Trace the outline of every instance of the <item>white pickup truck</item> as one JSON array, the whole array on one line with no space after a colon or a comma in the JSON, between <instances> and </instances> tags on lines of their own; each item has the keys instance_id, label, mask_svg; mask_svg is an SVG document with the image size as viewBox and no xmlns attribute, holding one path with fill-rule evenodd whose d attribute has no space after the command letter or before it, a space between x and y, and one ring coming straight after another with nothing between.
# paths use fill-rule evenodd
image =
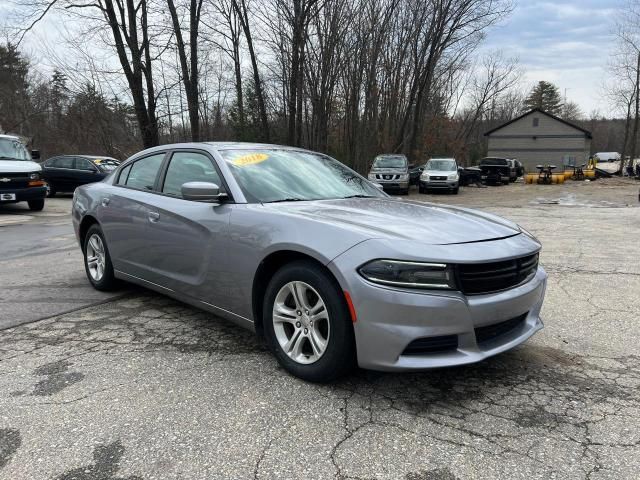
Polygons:
<instances>
[{"instance_id":1,"label":"white pickup truck","mask_svg":"<svg viewBox=\"0 0 640 480\"><path fill-rule=\"evenodd\" d=\"M46 184L42 178L42 167L31 159L39 159L39 151L29 152L18 137L10 135L0 135L0 204L11 203L26 201L31 211L38 211L44 208L46 193Z\"/></svg>"}]
</instances>

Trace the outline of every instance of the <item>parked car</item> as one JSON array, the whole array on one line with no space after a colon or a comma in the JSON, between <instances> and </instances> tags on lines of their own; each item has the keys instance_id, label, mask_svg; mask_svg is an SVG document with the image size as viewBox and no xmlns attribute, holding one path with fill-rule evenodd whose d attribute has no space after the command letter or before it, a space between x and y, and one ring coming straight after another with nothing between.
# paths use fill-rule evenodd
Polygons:
<instances>
[{"instance_id":1,"label":"parked car","mask_svg":"<svg viewBox=\"0 0 640 480\"><path fill-rule=\"evenodd\" d=\"M409 194L410 181L409 174L408 161L406 156L401 154L383 154L377 156L374 160L368 175L368 179L381 185L385 191L394 192L398 192L405 195Z\"/></svg>"},{"instance_id":2,"label":"parked car","mask_svg":"<svg viewBox=\"0 0 640 480\"><path fill-rule=\"evenodd\" d=\"M420 176L424 170L426 163L417 166L413 165L409 165L409 169L410 185L418 185L419 183Z\"/></svg>"},{"instance_id":3,"label":"parked car","mask_svg":"<svg viewBox=\"0 0 640 480\"><path fill-rule=\"evenodd\" d=\"M515 159L506 159L510 167L510 174L509 181L514 182L520 177L524 175L524 168L521 162Z\"/></svg>"},{"instance_id":4,"label":"parked car","mask_svg":"<svg viewBox=\"0 0 640 480\"><path fill-rule=\"evenodd\" d=\"M497 185L510 183L510 178L516 173L512 171L512 167L510 164L508 159L505 158L489 157L481 159L478 165L482 172L481 178L484 183Z\"/></svg>"},{"instance_id":5,"label":"parked car","mask_svg":"<svg viewBox=\"0 0 640 480\"><path fill-rule=\"evenodd\" d=\"M459 178L460 176L459 185L462 186L467 186L472 184L476 184L478 186L485 186L481 185L482 179L482 170L478 167L469 167L465 168L460 166L458 168Z\"/></svg>"},{"instance_id":6,"label":"parked car","mask_svg":"<svg viewBox=\"0 0 640 480\"><path fill-rule=\"evenodd\" d=\"M108 157L84 155L63 155L50 158L45 161L43 165L43 176L48 185L48 190L49 196L54 196L59 192L73 192L78 186L102 180L120 164L118 160Z\"/></svg>"},{"instance_id":7,"label":"parked car","mask_svg":"<svg viewBox=\"0 0 640 480\"><path fill-rule=\"evenodd\" d=\"M452 158L432 158L426 164L419 181L419 193L426 193L431 189L436 189L445 190L458 195L459 189L459 182L460 178L458 170L458 166L456 160Z\"/></svg>"},{"instance_id":8,"label":"parked car","mask_svg":"<svg viewBox=\"0 0 640 480\"><path fill-rule=\"evenodd\" d=\"M72 203L72 222L83 253L87 278L98 291L114 288L117 278L139 284L219 315L262 335L284 369L308 381L328 381L348 371L355 363L366 369L405 371L472 363L518 346L543 327L540 317L547 275L538 265L539 241L518 225L495 215L463 208L394 199L341 163L325 155L291 147L235 143L190 143L155 147L134 155L103 181L77 188Z\"/></svg>"},{"instance_id":9,"label":"parked car","mask_svg":"<svg viewBox=\"0 0 640 480\"><path fill-rule=\"evenodd\" d=\"M42 179L42 171L41 166L32 160L39 158L39 153L36 149L30 153L18 137L10 135L0 135L0 204L21 202L26 201L31 211L39 211L44 208L46 193L45 183Z\"/></svg>"}]
</instances>

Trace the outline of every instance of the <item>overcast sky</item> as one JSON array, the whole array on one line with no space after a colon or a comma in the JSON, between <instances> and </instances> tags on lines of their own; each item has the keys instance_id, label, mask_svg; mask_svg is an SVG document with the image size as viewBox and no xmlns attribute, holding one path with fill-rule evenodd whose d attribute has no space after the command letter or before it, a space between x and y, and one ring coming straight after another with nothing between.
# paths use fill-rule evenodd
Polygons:
<instances>
[{"instance_id":1,"label":"overcast sky","mask_svg":"<svg viewBox=\"0 0 640 480\"><path fill-rule=\"evenodd\" d=\"M488 32L483 50L501 50L509 57L517 57L525 72L523 88L528 88L540 80L550 81L556 84L564 95L566 89L567 98L578 103L584 113L588 115L595 109L602 115L609 115L613 113L602 93L602 85L608 77L608 61L614 47L614 25L617 10L624 0L515 0L515 8L511 16ZM28 37L25 46L34 59L48 64L47 57L40 46L43 40L56 50L64 50L62 46L55 46L55 25L61 21L59 16L53 16L33 34ZM15 6L8 0L0 0L0 19ZM50 64L43 69L50 70Z\"/></svg>"},{"instance_id":2,"label":"overcast sky","mask_svg":"<svg viewBox=\"0 0 640 480\"><path fill-rule=\"evenodd\" d=\"M489 32L483 48L489 50L502 49L507 56L518 58L525 71L525 83L527 87L541 80L553 82L560 88L563 96L567 88L567 98L578 103L585 114L589 115L594 108L606 116L612 112L606 100L602 98L602 85L608 77L608 61L614 47L614 36L615 18L622 0L518 0L514 12L507 20Z\"/></svg>"}]
</instances>

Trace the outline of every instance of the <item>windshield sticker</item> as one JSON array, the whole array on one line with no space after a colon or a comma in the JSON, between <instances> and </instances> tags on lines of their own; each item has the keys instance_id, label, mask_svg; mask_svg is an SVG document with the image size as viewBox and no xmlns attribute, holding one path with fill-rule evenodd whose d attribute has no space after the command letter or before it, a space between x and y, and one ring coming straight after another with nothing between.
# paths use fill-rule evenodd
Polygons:
<instances>
[{"instance_id":1,"label":"windshield sticker","mask_svg":"<svg viewBox=\"0 0 640 480\"><path fill-rule=\"evenodd\" d=\"M237 166L241 166L242 167L255 164L260 163L268 159L269 155L262 153L255 153L253 154L249 154L241 156L231 161L231 163Z\"/></svg>"}]
</instances>

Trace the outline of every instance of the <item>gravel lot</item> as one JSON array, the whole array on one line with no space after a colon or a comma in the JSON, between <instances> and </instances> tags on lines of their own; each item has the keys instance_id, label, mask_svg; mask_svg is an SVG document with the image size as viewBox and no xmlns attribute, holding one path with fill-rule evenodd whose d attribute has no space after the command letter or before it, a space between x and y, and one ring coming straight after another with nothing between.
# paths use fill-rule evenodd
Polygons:
<instances>
[{"instance_id":1,"label":"gravel lot","mask_svg":"<svg viewBox=\"0 0 640 480\"><path fill-rule=\"evenodd\" d=\"M468 186L458 195L411 195L415 199L480 207L513 219L539 237L544 245L542 262L550 277L543 317L547 327L518 349L473 366L414 374L388 374L360 371L333 385L307 384L284 373L253 334L180 303L140 289L122 291L113 298L89 290L68 217L70 198L51 199L42 213L32 214L22 207L0 207L0 327L22 324L0 331L0 479L92 479L335 478L432 480L516 478L637 479L640 471L640 261L639 182L612 180L551 186L513 185L481 189Z\"/></svg>"}]
</instances>

